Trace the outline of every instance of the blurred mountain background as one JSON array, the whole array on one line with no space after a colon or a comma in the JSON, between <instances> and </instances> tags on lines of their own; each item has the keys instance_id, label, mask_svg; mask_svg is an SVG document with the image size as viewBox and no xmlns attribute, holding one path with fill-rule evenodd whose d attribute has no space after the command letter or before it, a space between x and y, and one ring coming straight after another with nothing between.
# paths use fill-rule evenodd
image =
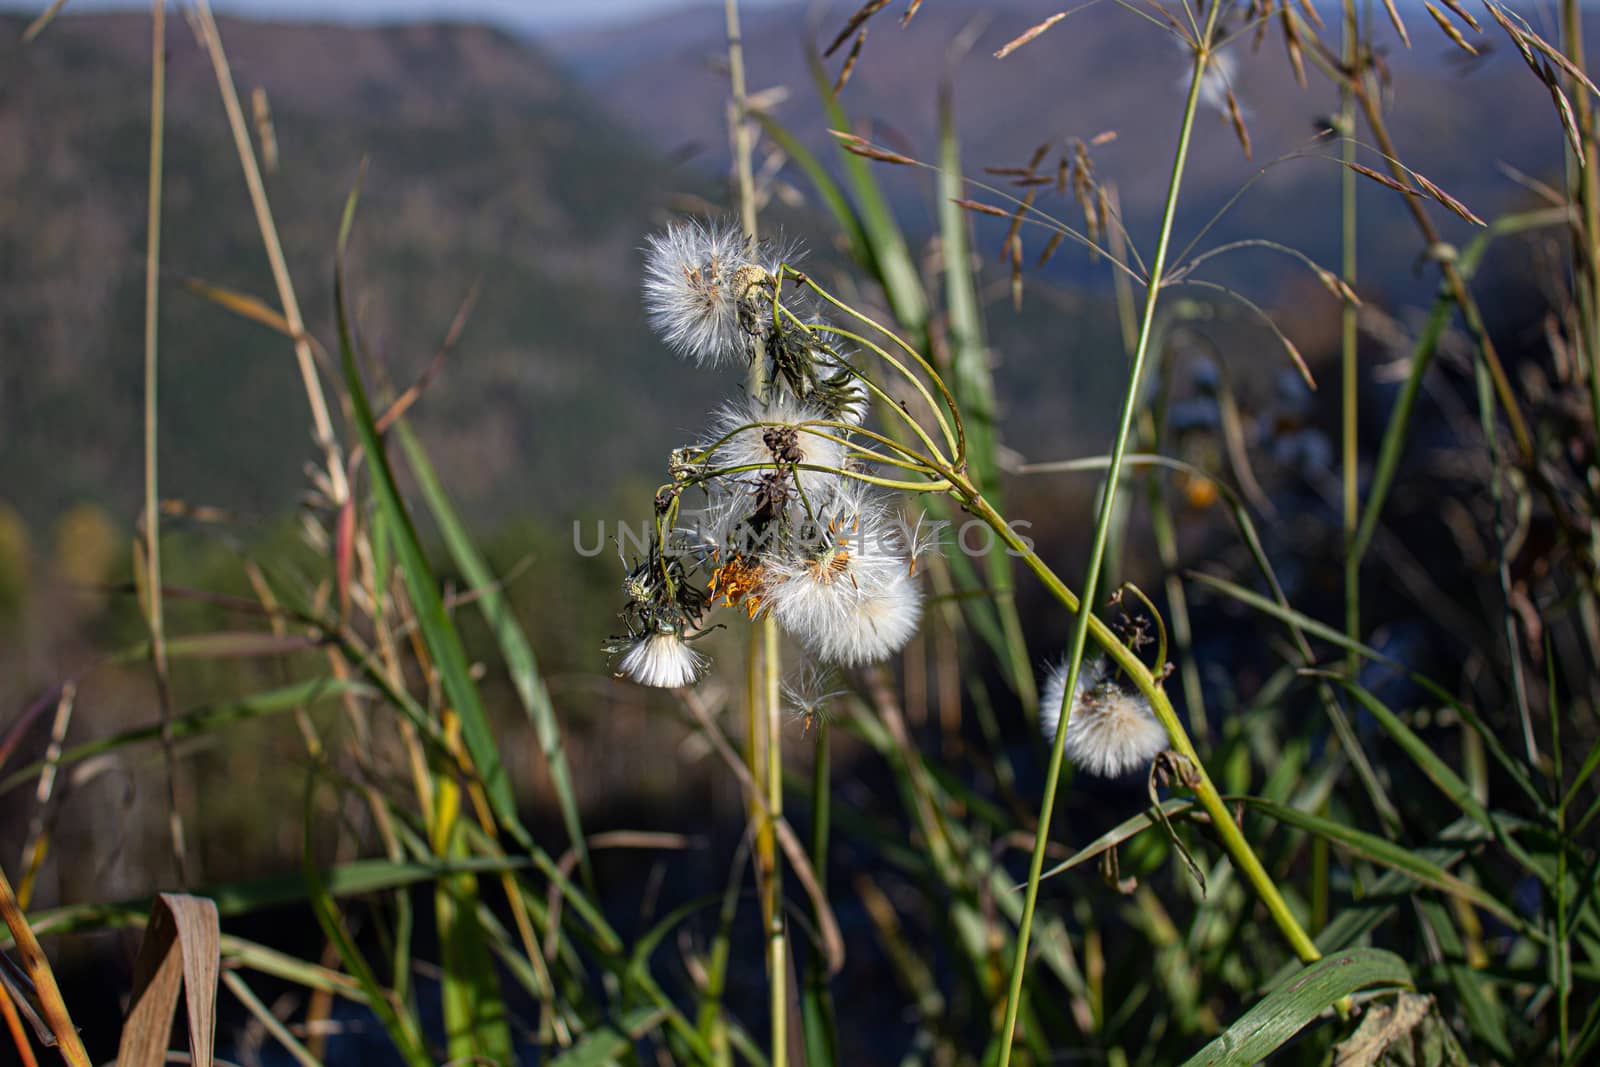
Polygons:
<instances>
[{"instance_id":1,"label":"blurred mountain background","mask_svg":"<svg viewBox=\"0 0 1600 1067\"><path fill-rule=\"evenodd\" d=\"M441 470L475 518L555 520L607 501L621 479L652 480L665 448L685 437L727 382L688 372L650 342L636 300L640 237L672 208L720 201L727 161L721 5L700 5L638 20L531 34L447 22L364 25L223 20L240 92L262 91L277 146L268 189L313 331L329 336L331 251L339 210L363 158L370 160L354 278L363 335L380 370L403 388L431 358L466 293L480 288L465 334L417 414ZM24 17L0 18L0 494L35 529L87 499L127 521L139 497L141 296L148 96L147 16L69 13L31 45L20 44ZM950 76L967 170L1024 164L1036 145L1116 133L1092 150L1097 175L1118 185L1134 239L1148 241L1169 162L1185 57L1144 25L1111 10L1083 12L1007 61L991 52L1053 7L1020 0L982 15L969 3L928 3L906 30L879 19L843 99L865 134L921 159L935 156L937 84ZM288 345L173 284L188 276L274 300L269 276L209 64L180 21L171 35L162 386L163 492L264 524L293 505L314 449ZM1498 163L1547 179L1560 167L1561 133L1546 93L1505 46L1474 60L1431 38L1390 55L1394 133L1412 165L1487 218L1533 199ZM1266 234L1331 265L1337 257L1337 217L1295 209L1300 202L1326 204L1339 172L1312 134L1335 103L1323 85L1300 90L1276 38L1254 51L1247 33L1230 50L1256 158L1249 164L1220 112L1202 122L1177 233L1192 237L1266 161L1303 153L1266 170L1199 246ZM1056 453L1103 426L1094 362L1112 358L1108 268L1067 244L1036 279L1020 316L996 285L989 314L1011 444L1034 456ZM796 26L826 44L849 7L758 6L745 17L752 92L771 90L772 113L829 163L832 149ZM1432 295L1396 194L1363 183L1363 291L1396 308ZM1311 275L1274 253L1248 249L1217 259L1212 274L1264 305L1304 307L1304 321L1282 324L1312 359L1335 310ZM826 253L828 227L793 168L778 176L788 202L769 220ZM930 175L879 167L908 231L923 239L934 231ZM978 246L992 264L1005 223L983 219ZM1080 223L1074 203L1050 193L1040 206ZM1048 235L1024 231L1030 264ZM1467 225L1444 215L1446 234L1464 237Z\"/></svg>"}]
</instances>

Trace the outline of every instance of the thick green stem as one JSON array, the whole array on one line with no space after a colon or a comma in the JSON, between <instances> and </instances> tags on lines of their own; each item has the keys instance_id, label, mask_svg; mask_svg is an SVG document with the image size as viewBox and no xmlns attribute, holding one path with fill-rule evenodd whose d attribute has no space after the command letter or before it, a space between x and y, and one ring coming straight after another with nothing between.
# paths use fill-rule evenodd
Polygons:
<instances>
[{"instance_id":1,"label":"thick green stem","mask_svg":"<svg viewBox=\"0 0 1600 1067\"><path fill-rule=\"evenodd\" d=\"M1097 641L1133 677L1170 736L1174 747L1194 768L1196 797L1210 815L1225 848L1258 892L1303 959L1316 959L1320 954L1293 917L1271 879L1227 811L1167 697L1144 664L1096 619L1092 610L1126 449L1138 404L1143 368L1148 352L1173 224L1204 74L1211 58L1210 43L1220 5L1213 4L1198 42L1148 290L1125 397L1097 519L1081 604L1031 550L1024 550L1024 560L1075 615L1062 708L1043 793L1012 970L1001 1039L999 1067L1009 1067L1021 997L1031 932L1056 791L1060 780L1071 703L1090 631L1098 629ZM1009 534L998 514L981 499L968 504L1003 537Z\"/></svg>"}]
</instances>

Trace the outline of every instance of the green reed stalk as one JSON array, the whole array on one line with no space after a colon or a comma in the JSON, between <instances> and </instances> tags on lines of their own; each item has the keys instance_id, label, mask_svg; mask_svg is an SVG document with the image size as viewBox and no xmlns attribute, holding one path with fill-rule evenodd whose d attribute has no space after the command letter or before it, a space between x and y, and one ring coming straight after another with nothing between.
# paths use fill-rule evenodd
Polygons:
<instances>
[{"instance_id":1,"label":"green reed stalk","mask_svg":"<svg viewBox=\"0 0 1600 1067\"><path fill-rule=\"evenodd\" d=\"M1574 85L1571 95L1576 112L1576 124L1581 136L1583 152L1581 158L1569 152L1568 183L1581 212L1575 228L1573 261L1577 280L1577 300L1580 311L1580 329L1586 361L1591 411L1595 426L1600 427L1600 176L1595 173L1600 164L1593 134L1593 103L1582 85ZM1579 70L1586 68L1581 8L1577 0L1561 0L1562 43L1568 57Z\"/></svg>"},{"instance_id":2,"label":"green reed stalk","mask_svg":"<svg viewBox=\"0 0 1600 1067\"><path fill-rule=\"evenodd\" d=\"M1221 4L1212 4L1205 25L1194 44L1194 65L1172 168L1144 310L1130 368L1127 389L1102 496L1067 663L1068 672L1060 718L1047 771L1011 974L998 1067L1009 1067L1027 962L1028 948L1052 814L1063 761L1068 720L1089 632L1094 621L1093 609L1127 445L1139 401L1142 376L1153 330L1157 304L1203 78L1210 60L1212 34ZM1165 709L1157 712L1178 750L1194 764L1199 780L1209 783L1194 748L1164 695L1140 662L1138 671L1151 681L1152 705ZM1228 850L1248 857L1259 871L1260 865L1211 786L1209 791L1217 808L1212 817L1226 842L1231 833L1239 840ZM1072 596L1036 556L1026 561L1058 595ZM1302 931L1300 936L1311 953L1317 952ZM1286 913L1286 908L1273 885L1271 892ZM1261 869L1259 876L1271 887L1270 877ZM1254 883L1257 879L1247 868L1246 874ZM1126 658L1138 662L1130 651Z\"/></svg>"},{"instance_id":3,"label":"green reed stalk","mask_svg":"<svg viewBox=\"0 0 1600 1067\"><path fill-rule=\"evenodd\" d=\"M168 806L169 836L180 876L186 884L191 881L184 826L177 795L175 759L171 729L172 715L166 649L160 544L158 435L158 341L160 241L164 161L165 61L165 0L153 0L151 99L151 123L149 147L144 355L144 485L146 611L161 714L163 759Z\"/></svg>"},{"instance_id":4,"label":"green reed stalk","mask_svg":"<svg viewBox=\"0 0 1600 1067\"><path fill-rule=\"evenodd\" d=\"M1345 555L1344 580L1346 636L1354 643L1360 640L1360 558L1352 551L1359 523L1358 389L1359 385L1357 307L1347 299L1341 306L1341 433L1342 515ZM1341 157L1346 165L1341 170L1341 278L1353 290L1358 268L1358 246L1356 170L1355 98L1348 82L1340 86L1340 112ZM1327 922L1329 905L1329 843L1319 836L1312 842L1312 929L1319 929ZM1344 0L1342 59L1347 69L1354 71L1360 56L1359 28L1354 0ZM1353 651L1346 656L1346 672L1353 681L1359 668L1359 658ZM1318 813L1326 814L1326 800Z\"/></svg>"}]
</instances>

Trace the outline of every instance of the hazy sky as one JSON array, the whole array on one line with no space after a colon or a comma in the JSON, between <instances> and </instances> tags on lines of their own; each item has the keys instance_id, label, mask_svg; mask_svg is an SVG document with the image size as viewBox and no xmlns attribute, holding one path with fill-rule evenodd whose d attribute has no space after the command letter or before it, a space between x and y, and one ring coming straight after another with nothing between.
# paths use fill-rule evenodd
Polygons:
<instances>
[{"instance_id":1,"label":"hazy sky","mask_svg":"<svg viewBox=\"0 0 1600 1067\"><path fill-rule=\"evenodd\" d=\"M716 0L211 0L214 11L263 17L365 20L435 17L502 22L524 27L549 28L597 23L686 6L706 6ZM68 0L65 11L117 8L149 8L149 0ZM49 0L0 0L0 8L27 11L42 11ZM741 0L741 6L767 6L779 0ZM168 0L168 8L180 7L183 0Z\"/></svg>"}]
</instances>

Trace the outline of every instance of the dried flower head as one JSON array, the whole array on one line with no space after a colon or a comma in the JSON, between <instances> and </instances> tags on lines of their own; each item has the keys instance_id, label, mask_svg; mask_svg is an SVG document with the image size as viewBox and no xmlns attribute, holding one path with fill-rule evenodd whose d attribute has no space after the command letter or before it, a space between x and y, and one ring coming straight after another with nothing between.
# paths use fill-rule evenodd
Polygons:
<instances>
[{"instance_id":1,"label":"dried flower head","mask_svg":"<svg viewBox=\"0 0 1600 1067\"><path fill-rule=\"evenodd\" d=\"M1085 660L1079 672L1066 729L1065 755L1077 768L1103 777L1117 777L1147 763L1167 747L1168 735L1141 694L1126 689L1114 678L1114 669L1106 660ZM1040 723L1047 738L1054 740L1061 713L1068 671L1065 661L1051 668L1041 688Z\"/></svg>"},{"instance_id":2,"label":"dried flower head","mask_svg":"<svg viewBox=\"0 0 1600 1067\"><path fill-rule=\"evenodd\" d=\"M671 350L701 366L717 366L750 358L749 328L757 316L748 310L757 290L771 283L771 274L755 261L741 232L729 223L687 220L672 223L664 233L647 237L643 291L644 304L651 325Z\"/></svg>"},{"instance_id":3,"label":"dried flower head","mask_svg":"<svg viewBox=\"0 0 1600 1067\"><path fill-rule=\"evenodd\" d=\"M723 512L734 523L761 510L768 512L767 519L805 515L808 506L815 515L832 500L839 476L822 470L800 470L801 466L840 468L846 455L839 428L816 424L827 419L826 413L781 393L768 401L747 400L725 406L712 419L707 461L712 468L751 468L725 476L712 508ZM754 525L764 529L766 520Z\"/></svg>"}]
</instances>

